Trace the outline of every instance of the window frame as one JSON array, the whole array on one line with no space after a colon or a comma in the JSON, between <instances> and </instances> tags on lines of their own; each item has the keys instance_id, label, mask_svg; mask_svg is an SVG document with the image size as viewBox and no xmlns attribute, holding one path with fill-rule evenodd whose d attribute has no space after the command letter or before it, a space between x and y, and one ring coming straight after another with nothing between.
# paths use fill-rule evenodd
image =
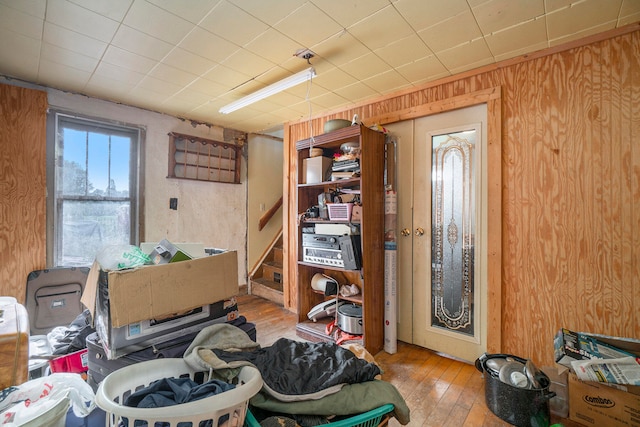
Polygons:
<instances>
[{"instance_id":1,"label":"window frame","mask_svg":"<svg viewBox=\"0 0 640 427\"><path fill-rule=\"evenodd\" d=\"M131 224L129 240L130 244L139 245L140 239L144 232L144 224L142 218L144 203L142 188L144 187L144 164L143 149L146 135L146 131L143 126L79 114L65 110L49 109L47 119L47 237L47 265L56 267L60 242L59 213L62 204L58 200L83 200L108 201L118 199L71 196L73 197L58 198L56 190L57 178L57 163L59 159L58 146L58 138L63 123L77 124L78 128L87 128L91 126L106 130L110 133L131 136L132 142L129 177L130 183L129 188L130 212L129 216Z\"/></svg>"}]
</instances>

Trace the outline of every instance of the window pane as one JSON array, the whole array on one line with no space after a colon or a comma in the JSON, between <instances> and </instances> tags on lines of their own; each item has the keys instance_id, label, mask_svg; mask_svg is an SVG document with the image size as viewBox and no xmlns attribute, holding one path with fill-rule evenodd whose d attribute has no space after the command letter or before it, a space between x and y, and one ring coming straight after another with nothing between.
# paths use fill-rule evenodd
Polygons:
<instances>
[{"instance_id":1,"label":"window pane","mask_svg":"<svg viewBox=\"0 0 640 427\"><path fill-rule=\"evenodd\" d=\"M88 136L88 181L92 184L93 188L90 194L103 196L108 195L109 183L109 139L108 135L97 133L89 133Z\"/></svg>"},{"instance_id":2,"label":"window pane","mask_svg":"<svg viewBox=\"0 0 640 427\"><path fill-rule=\"evenodd\" d=\"M122 244L129 244L129 239L131 226L130 219L130 203L119 201L115 202L103 201L99 202L81 201L62 201L62 207L61 211L63 231L60 246L60 265L70 266L91 264L95 258L96 253L105 245Z\"/></svg>"},{"instance_id":3,"label":"window pane","mask_svg":"<svg viewBox=\"0 0 640 427\"><path fill-rule=\"evenodd\" d=\"M111 159L117 159L117 161L111 161L111 167L110 174L112 183L110 197L129 197L129 182L130 176L129 172L130 164L131 139L123 137L113 136L111 140Z\"/></svg>"},{"instance_id":4,"label":"window pane","mask_svg":"<svg viewBox=\"0 0 640 427\"><path fill-rule=\"evenodd\" d=\"M86 173L86 132L64 128L62 131L63 136L62 143L62 155L64 166L61 176L62 182L62 187L57 189L65 195L85 195L87 190Z\"/></svg>"}]
</instances>

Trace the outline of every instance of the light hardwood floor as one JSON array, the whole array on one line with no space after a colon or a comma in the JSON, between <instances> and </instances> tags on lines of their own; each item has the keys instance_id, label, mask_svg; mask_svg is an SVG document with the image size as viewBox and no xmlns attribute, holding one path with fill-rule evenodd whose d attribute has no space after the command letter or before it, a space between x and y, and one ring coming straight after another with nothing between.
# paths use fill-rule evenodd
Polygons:
<instances>
[{"instance_id":1,"label":"light hardwood floor","mask_svg":"<svg viewBox=\"0 0 640 427\"><path fill-rule=\"evenodd\" d=\"M510 425L493 414L486 406L484 394L484 380L481 374L473 365L441 356L427 349L398 341L398 353L390 354L383 351L373 356L384 372L383 379L394 384L406 401L411 411L411 426L457 427L463 426L493 427ZM261 298L249 295L238 296L239 312L256 325L258 343L266 347L282 337L300 339L295 333L296 315L276 304ZM552 416L551 423L560 423L566 427L579 427L581 424ZM396 419L389 421L389 426L400 426Z\"/></svg>"}]
</instances>

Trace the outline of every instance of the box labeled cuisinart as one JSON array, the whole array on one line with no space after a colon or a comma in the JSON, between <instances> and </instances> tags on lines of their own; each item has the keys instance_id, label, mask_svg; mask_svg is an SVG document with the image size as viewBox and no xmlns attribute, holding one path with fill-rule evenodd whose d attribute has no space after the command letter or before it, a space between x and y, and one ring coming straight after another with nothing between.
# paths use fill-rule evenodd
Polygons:
<instances>
[{"instance_id":1,"label":"box labeled cuisinart","mask_svg":"<svg viewBox=\"0 0 640 427\"><path fill-rule=\"evenodd\" d=\"M578 422L587 426L640 427L640 395L595 382L580 381L575 374L570 373L568 385L569 395L569 419Z\"/></svg>"}]
</instances>

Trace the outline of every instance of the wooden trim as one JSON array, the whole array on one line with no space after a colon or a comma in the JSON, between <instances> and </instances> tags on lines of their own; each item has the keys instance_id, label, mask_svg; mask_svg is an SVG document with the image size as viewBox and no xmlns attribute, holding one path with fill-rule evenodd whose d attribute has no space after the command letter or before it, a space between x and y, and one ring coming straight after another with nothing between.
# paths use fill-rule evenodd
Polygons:
<instances>
[{"instance_id":1,"label":"wooden trim","mask_svg":"<svg viewBox=\"0 0 640 427\"><path fill-rule=\"evenodd\" d=\"M281 196L276 202L259 220L258 228L260 232L264 227L270 220L281 206L282 206L283 202L283 197Z\"/></svg>"},{"instance_id":2,"label":"wooden trim","mask_svg":"<svg viewBox=\"0 0 640 427\"><path fill-rule=\"evenodd\" d=\"M282 235L283 233L283 228L280 228L279 232L275 236L258 259L256 263L250 270L248 277L251 278L256 274L256 272L262 264L273 248Z\"/></svg>"}]
</instances>

